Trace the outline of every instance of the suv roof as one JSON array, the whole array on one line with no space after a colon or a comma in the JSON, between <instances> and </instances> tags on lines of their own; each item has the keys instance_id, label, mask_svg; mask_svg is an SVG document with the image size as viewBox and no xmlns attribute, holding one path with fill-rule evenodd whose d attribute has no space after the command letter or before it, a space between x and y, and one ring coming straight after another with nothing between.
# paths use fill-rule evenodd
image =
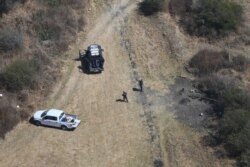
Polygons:
<instances>
[{"instance_id":1,"label":"suv roof","mask_svg":"<svg viewBox=\"0 0 250 167\"><path fill-rule=\"evenodd\" d=\"M101 51L101 49L100 45L94 44L93 44L89 46L88 49L90 52L91 56L99 56Z\"/></svg>"}]
</instances>

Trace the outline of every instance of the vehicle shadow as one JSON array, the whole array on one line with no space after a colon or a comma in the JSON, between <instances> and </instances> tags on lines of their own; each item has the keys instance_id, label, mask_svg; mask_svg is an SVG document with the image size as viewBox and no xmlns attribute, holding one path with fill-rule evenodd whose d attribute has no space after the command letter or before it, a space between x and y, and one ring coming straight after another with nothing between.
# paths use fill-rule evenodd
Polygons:
<instances>
[{"instance_id":1,"label":"vehicle shadow","mask_svg":"<svg viewBox=\"0 0 250 167\"><path fill-rule=\"evenodd\" d=\"M95 75L96 74L100 74L101 72L102 71L98 72L92 72L88 71L84 65L82 64L83 65L79 65L77 68L80 70L78 71L88 75L90 74Z\"/></svg>"}]
</instances>

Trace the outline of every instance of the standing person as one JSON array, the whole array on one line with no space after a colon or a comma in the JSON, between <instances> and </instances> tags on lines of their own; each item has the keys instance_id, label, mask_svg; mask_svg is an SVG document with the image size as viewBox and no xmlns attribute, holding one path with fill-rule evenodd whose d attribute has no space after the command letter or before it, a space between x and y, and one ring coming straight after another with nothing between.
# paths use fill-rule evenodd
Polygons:
<instances>
[{"instance_id":1,"label":"standing person","mask_svg":"<svg viewBox=\"0 0 250 167\"><path fill-rule=\"evenodd\" d=\"M143 79L139 80L140 91L143 92L143 80L141 80Z\"/></svg>"},{"instance_id":2,"label":"standing person","mask_svg":"<svg viewBox=\"0 0 250 167\"><path fill-rule=\"evenodd\" d=\"M123 91L122 97L123 95L123 101L128 103L127 92Z\"/></svg>"}]
</instances>

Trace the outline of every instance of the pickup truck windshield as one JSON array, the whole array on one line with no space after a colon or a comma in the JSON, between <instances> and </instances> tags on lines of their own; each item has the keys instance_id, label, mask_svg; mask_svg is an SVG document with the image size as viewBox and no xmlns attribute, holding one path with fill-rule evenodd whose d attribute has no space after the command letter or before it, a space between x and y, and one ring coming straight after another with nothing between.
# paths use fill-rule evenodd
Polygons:
<instances>
[{"instance_id":1,"label":"pickup truck windshield","mask_svg":"<svg viewBox=\"0 0 250 167\"><path fill-rule=\"evenodd\" d=\"M61 120L62 116L63 118L64 113L63 113L59 116L59 120Z\"/></svg>"}]
</instances>

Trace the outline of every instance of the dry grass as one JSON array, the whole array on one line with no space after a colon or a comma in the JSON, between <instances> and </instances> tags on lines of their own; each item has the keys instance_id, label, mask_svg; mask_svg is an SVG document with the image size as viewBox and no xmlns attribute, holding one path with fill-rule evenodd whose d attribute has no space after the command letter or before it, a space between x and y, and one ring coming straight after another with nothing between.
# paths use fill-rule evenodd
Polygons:
<instances>
[{"instance_id":1,"label":"dry grass","mask_svg":"<svg viewBox=\"0 0 250 167\"><path fill-rule=\"evenodd\" d=\"M10 131L21 121L27 118L28 116L28 112L20 108L17 108L16 105L18 103L15 103L16 99L16 97L10 94L4 93L2 97L0 97L0 138L5 138L6 133ZM25 103L24 95L21 100ZM19 98L21 98L20 96Z\"/></svg>"}]
</instances>

